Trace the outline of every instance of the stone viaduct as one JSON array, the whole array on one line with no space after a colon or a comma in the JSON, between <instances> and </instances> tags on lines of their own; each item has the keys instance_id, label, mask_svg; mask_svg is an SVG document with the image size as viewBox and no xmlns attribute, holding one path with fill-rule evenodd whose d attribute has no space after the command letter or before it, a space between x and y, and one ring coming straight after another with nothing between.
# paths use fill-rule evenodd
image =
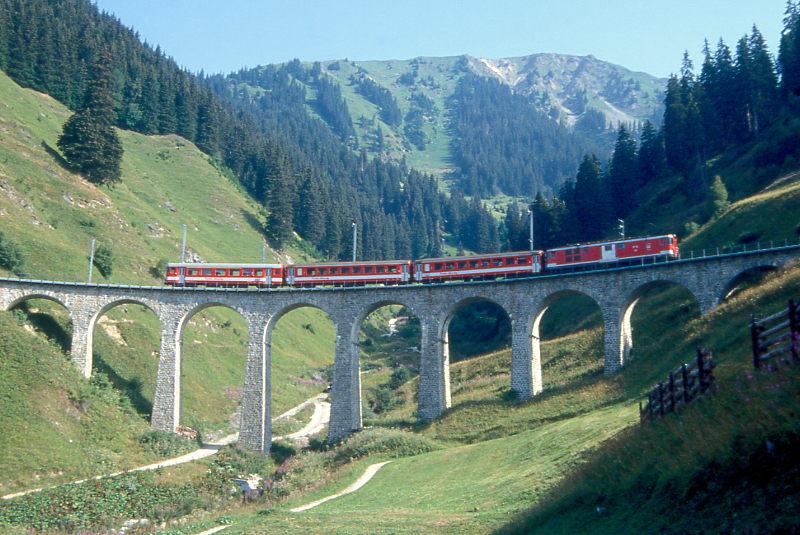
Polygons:
<instances>
[{"instance_id":1,"label":"stone viaduct","mask_svg":"<svg viewBox=\"0 0 800 535\"><path fill-rule=\"evenodd\" d=\"M579 293L596 301L602 313L605 334L604 369L608 376L624 365L634 343L630 317L643 292L654 285L673 284L685 287L696 299L703 315L723 299L747 271L780 267L800 254L800 244L740 253L678 260L669 262L511 280L385 287L254 290L233 290L134 286L0 279L0 309L8 310L29 299L42 298L58 302L68 310L72 323L71 359L87 378L92 374L92 336L95 324L106 311L123 303L136 303L150 308L161 322L161 337L156 385L151 421L155 429L174 431L179 422L182 330L194 314L210 306L225 306L238 312L247 322L249 331L239 444L253 450L268 451L271 441L270 416L270 342L273 328L282 316L293 309L308 306L324 310L334 322L336 336L329 440L337 440L361 428L361 405L359 337L362 322L372 311L389 304L405 305L421 322L418 412L423 420L433 420L450 406L448 325L459 307L478 300L492 301L504 309L511 319L512 331L511 388L524 400L542 391L542 378L539 343L539 324L548 307L563 295Z\"/></svg>"}]
</instances>

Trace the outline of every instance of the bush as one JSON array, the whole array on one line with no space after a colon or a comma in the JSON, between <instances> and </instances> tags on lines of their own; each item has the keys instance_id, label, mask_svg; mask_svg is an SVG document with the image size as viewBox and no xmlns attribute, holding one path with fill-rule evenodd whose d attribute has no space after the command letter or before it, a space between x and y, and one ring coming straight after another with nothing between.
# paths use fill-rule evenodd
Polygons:
<instances>
[{"instance_id":1,"label":"bush","mask_svg":"<svg viewBox=\"0 0 800 535\"><path fill-rule=\"evenodd\" d=\"M0 231L0 266L9 270L15 273L19 273L23 264L23 256L17 244L13 241L9 239Z\"/></svg>"},{"instance_id":2,"label":"bush","mask_svg":"<svg viewBox=\"0 0 800 535\"><path fill-rule=\"evenodd\" d=\"M441 449L439 444L425 437L412 433L390 429L371 429L356 434L351 437L336 451L334 459L338 462L346 462L351 459L355 459L378 453L385 454L393 458L412 456Z\"/></svg>"},{"instance_id":3,"label":"bush","mask_svg":"<svg viewBox=\"0 0 800 535\"><path fill-rule=\"evenodd\" d=\"M373 409L376 414L388 411L395 407L398 403L398 400L393 389L387 385L382 385L379 387L374 389L374 400Z\"/></svg>"},{"instance_id":4,"label":"bush","mask_svg":"<svg viewBox=\"0 0 800 535\"><path fill-rule=\"evenodd\" d=\"M100 245L96 249L94 254L93 263L97 268L103 277L107 278L111 276L113 271L113 253L110 247L104 245Z\"/></svg>"},{"instance_id":5,"label":"bush","mask_svg":"<svg viewBox=\"0 0 800 535\"><path fill-rule=\"evenodd\" d=\"M180 455L195 450L198 446L197 442L189 439L183 438L171 432L152 430L145 433L139 437L139 443L157 455L165 457L170 457Z\"/></svg>"},{"instance_id":6,"label":"bush","mask_svg":"<svg viewBox=\"0 0 800 535\"><path fill-rule=\"evenodd\" d=\"M404 367L399 367L393 371L390 379L389 386L393 389L397 389L411 378L411 372L408 368Z\"/></svg>"},{"instance_id":7,"label":"bush","mask_svg":"<svg viewBox=\"0 0 800 535\"><path fill-rule=\"evenodd\" d=\"M168 263L168 259L162 258L157 261L157 263L149 269L150 273L154 278L159 279L164 279L166 272Z\"/></svg>"}]
</instances>

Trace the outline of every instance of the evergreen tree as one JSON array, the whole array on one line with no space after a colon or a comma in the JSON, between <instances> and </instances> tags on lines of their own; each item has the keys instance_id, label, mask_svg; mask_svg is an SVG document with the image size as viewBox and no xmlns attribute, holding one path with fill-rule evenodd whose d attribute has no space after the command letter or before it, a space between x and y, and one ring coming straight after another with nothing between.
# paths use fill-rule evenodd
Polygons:
<instances>
[{"instance_id":1,"label":"evergreen tree","mask_svg":"<svg viewBox=\"0 0 800 535\"><path fill-rule=\"evenodd\" d=\"M508 249L513 251L522 250L527 250L529 247L529 238L528 219L526 211L520 211L517 203L513 202L508 205L504 222L505 235L506 245Z\"/></svg>"},{"instance_id":2,"label":"evergreen tree","mask_svg":"<svg viewBox=\"0 0 800 535\"><path fill-rule=\"evenodd\" d=\"M724 183L719 175L716 175L711 184L709 192L709 213L712 218L716 218L722 215L729 206L728 192Z\"/></svg>"},{"instance_id":3,"label":"evergreen tree","mask_svg":"<svg viewBox=\"0 0 800 535\"><path fill-rule=\"evenodd\" d=\"M785 100L789 100L793 96L800 96L800 6L791 0L789 0L785 11L784 24L779 47L778 65L781 78L781 93Z\"/></svg>"},{"instance_id":4,"label":"evergreen tree","mask_svg":"<svg viewBox=\"0 0 800 535\"><path fill-rule=\"evenodd\" d=\"M269 214L267 220L267 235L277 248L281 248L291 240L294 227L294 216L293 212L294 200L294 186L290 169L287 162L279 160L267 178L268 188L268 196L265 202L269 209Z\"/></svg>"},{"instance_id":5,"label":"evergreen tree","mask_svg":"<svg viewBox=\"0 0 800 535\"><path fill-rule=\"evenodd\" d=\"M624 125L620 125L609 171L608 182L612 211L612 217L617 218L625 217L633 205L632 201L639 188L636 149L636 143L631 137Z\"/></svg>"},{"instance_id":6,"label":"evergreen tree","mask_svg":"<svg viewBox=\"0 0 800 535\"><path fill-rule=\"evenodd\" d=\"M607 202L608 197L604 189L599 161L595 155L590 156L586 155L581 163L575 180L574 203L570 208L578 225L578 236L581 241L592 241L602 238L610 220Z\"/></svg>"},{"instance_id":7,"label":"evergreen tree","mask_svg":"<svg viewBox=\"0 0 800 535\"><path fill-rule=\"evenodd\" d=\"M643 186L662 177L665 171L666 165L666 159L664 149L663 135L655 129L650 121L645 121L641 133L641 141L637 159L638 175L639 184Z\"/></svg>"},{"instance_id":8,"label":"evergreen tree","mask_svg":"<svg viewBox=\"0 0 800 535\"><path fill-rule=\"evenodd\" d=\"M754 24L749 40L750 58L750 91L752 120L751 122L753 131L758 132L773 122L774 118L778 114L779 92L777 76L774 61L768 50L765 39Z\"/></svg>"},{"instance_id":9,"label":"evergreen tree","mask_svg":"<svg viewBox=\"0 0 800 535\"><path fill-rule=\"evenodd\" d=\"M65 123L62 134L59 138L58 145L68 162L72 166L90 181L97 184L109 184L119 181L121 177L120 167L123 150L113 126L116 120L114 93L110 54L101 51L95 63L83 106Z\"/></svg>"},{"instance_id":10,"label":"evergreen tree","mask_svg":"<svg viewBox=\"0 0 800 535\"><path fill-rule=\"evenodd\" d=\"M319 245L325 233L325 217L326 207L323 201L323 197L321 188L317 180L311 176L308 175L300 187L298 196L299 202L298 208L294 211L297 215L297 228L300 235L312 243Z\"/></svg>"}]
</instances>

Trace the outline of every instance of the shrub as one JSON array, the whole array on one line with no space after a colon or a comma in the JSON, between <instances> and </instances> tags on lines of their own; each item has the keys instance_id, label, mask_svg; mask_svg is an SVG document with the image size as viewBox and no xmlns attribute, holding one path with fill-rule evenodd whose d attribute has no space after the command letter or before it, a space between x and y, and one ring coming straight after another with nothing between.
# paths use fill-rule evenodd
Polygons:
<instances>
[{"instance_id":1,"label":"shrub","mask_svg":"<svg viewBox=\"0 0 800 535\"><path fill-rule=\"evenodd\" d=\"M95 251L93 262L104 278L107 278L111 276L113 272L113 253L110 247L103 245L99 245Z\"/></svg>"},{"instance_id":2,"label":"shrub","mask_svg":"<svg viewBox=\"0 0 800 535\"><path fill-rule=\"evenodd\" d=\"M154 278L159 279L164 279L166 272L168 263L168 259L162 258L157 261L157 263L149 269L150 273Z\"/></svg>"},{"instance_id":3,"label":"shrub","mask_svg":"<svg viewBox=\"0 0 800 535\"><path fill-rule=\"evenodd\" d=\"M154 453L160 456L175 456L192 451L198 447L197 442L179 436L170 432L153 430L145 433L139 437L139 443Z\"/></svg>"},{"instance_id":4,"label":"shrub","mask_svg":"<svg viewBox=\"0 0 800 535\"><path fill-rule=\"evenodd\" d=\"M23 264L23 256L17 244L8 238L0 231L0 266L9 270L18 274Z\"/></svg>"},{"instance_id":5,"label":"shrub","mask_svg":"<svg viewBox=\"0 0 800 535\"><path fill-rule=\"evenodd\" d=\"M399 367L393 371L390 380L389 385L392 389L396 389L406 382L411 378L411 372L408 368L404 367Z\"/></svg>"},{"instance_id":6,"label":"shrub","mask_svg":"<svg viewBox=\"0 0 800 535\"><path fill-rule=\"evenodd\" d=\"M412 433L391 429L370 429L354 435L337 449L334 459L338 462L345 462L351 459L355 459L378 453L385 454L393 458L412 456L441 449L439 444L425 437Z\"/></svg>"}]
</instances>

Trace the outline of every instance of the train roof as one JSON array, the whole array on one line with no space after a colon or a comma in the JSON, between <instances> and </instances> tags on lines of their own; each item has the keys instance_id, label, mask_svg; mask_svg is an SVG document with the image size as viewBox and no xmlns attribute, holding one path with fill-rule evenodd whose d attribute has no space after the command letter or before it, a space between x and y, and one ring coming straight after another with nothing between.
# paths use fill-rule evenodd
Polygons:
<instances>
[{"instance_id":1,"label":"train roof","mask_svg":"<svg viewBox=\"0 0 800 535\"><path fill-rule=\"evenodd\" d=\"M252 263L182 263L179 262L175 263L167 263L168 267L206 268L216 268L220 267L225 268L278 268L282 267L282 264Z\"/></svg>"},{"instance_id":2,"label":"train roof","mask_svg":"<svg viewBox=\"0 0 800 535\"><path fill-rule=\"evenodd\" d=\"M402 264L407 264L412 261L407 259L405 260L383 260L367 261L345 262L321 262L309 264L295 264L287 265L287 267L327 267L331 266L335 267L344 266L375 265Z\"/></svg>"},{"instance_id":3,"label":"train roof","mask_svg":"<svg viewBox=\"0 0 800 535\"><path fill-rule=\"evenodd\" d=\"M631 238L627 238L622 240L608 240L589 242L572 244L570 245L565 245L548 249L548 251L553 251L570 249L580 247L611 244L634 242L649 239L672 238L677 236L674 234L663 234L665 235L648 236Z\"/></svg>"},{"instance_id":4,"label":"train roof","mask_svg":"<svg viewBox=\"0 0 800 535\"><path fill-rule=\"evenodd\" d=\"M470 260L496 257L517 256L533 253L540 254L540 255L544 252L540 250L531 251L527 250L525 251L517 251L507 252L489 253L472 255L454 256L430 258L421 258L414 261L420 262L444 262L466 260Z\"/></svg>"}]
</instances>

